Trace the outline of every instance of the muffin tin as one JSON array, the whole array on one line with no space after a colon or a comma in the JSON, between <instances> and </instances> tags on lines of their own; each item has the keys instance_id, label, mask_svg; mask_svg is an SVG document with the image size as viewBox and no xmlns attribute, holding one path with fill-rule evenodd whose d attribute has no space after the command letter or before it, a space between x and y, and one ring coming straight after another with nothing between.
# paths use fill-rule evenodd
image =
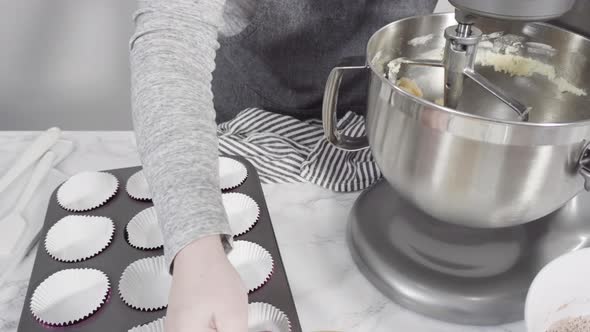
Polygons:
<instances>
[{"instance_id":1,"label":"muffin tin","mask_svg":"<svg viewBox=\"0 0 590 332\"><path fill-rule=\"evenodd\" d=\"M84 320L59 329L71 331L89 332L108 331L127 331L131 328L151 322L165 316L166 309L150 311L136 310L125 304L119 295L119 281L123 272L131 263L140 259L163 255L163 249L143 250L135 248L128 243L126 231L127 224L136 214L152 205L151 201L142 201L134 199L127 194L125 188L120 188L114 196L103 205L95 209L78 213L65 210L57 203L57 189L52 195L46 215L44 227L41 233L41 243L42 245L50 228L63 217L70 215L100 216L110 218L114 224L115 231L110 245L98 255L80 262L61 262L52 258L47 251L40 247L37 253L18 329L19 332L46 331L47 327L37 320L31 312L31 297L36 288L47 278L56 272L67 269L97 269L105 273L110 281L109 297L96 313ZM265 284L248 295L250 303L260 302L269 303L286 314L290 322L292 331L301 332L301 328L278 247L258 176L254 167L242 157L230 157L246 167L248 176L245 181L234 189L224 191L224 193L243 193L254 199L259 208L259 220L247 233L234 237L237 241L242 240L256 243L271 254L274 266L271 277ZM115 176L119 183L126 183L130 177L142 168L139 167L104 171Z\"/></svg>"}]
</instances>

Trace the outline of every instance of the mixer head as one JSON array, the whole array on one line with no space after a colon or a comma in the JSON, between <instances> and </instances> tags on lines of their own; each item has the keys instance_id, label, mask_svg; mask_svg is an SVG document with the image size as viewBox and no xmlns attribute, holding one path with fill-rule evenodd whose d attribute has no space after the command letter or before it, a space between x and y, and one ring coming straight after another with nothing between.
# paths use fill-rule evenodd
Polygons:
<instances>
[{"instance_id":1,"label":"mixer head","mask_svg":"<svg viewBox=\"0 0 590 332\"><path fill-rule=\"evenodd\" d=\"M575 0L448 0L452 5L462 12L473 15L505 20L538 21L553 19L563 15L573 7ZM463 23L459 18L458 22Z\"/></svg>"}]
</instances>

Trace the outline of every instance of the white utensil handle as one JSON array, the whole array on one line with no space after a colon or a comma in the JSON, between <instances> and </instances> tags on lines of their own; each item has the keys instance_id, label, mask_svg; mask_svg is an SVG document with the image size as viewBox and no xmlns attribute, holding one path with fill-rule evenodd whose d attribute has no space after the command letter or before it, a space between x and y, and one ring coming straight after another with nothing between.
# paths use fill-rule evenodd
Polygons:
<instances>
[{"instance_id":1,"label":"white utensil handle","mask_svg":"<svg viewBox=\"0 0 590 332\"><path fill-rule=\"evenodd\" d=\"M11 168L0 178L0 193L2 193L8 186L31 165L53 146L61 135L61 131L58 127L53 127L44 132L38 137L35 140L21 155Z\"/></svg>"},{"instance_id":2,"label":"white utensil handle","mask_svg":"<svg viewBox=\"0 0 590 332\"><path fill-rule=\"evenodd\" d=\"M41 159L36 166L27 185L18 200L15 207L14 211L20 214L24 209L29 202L33 195L36 191L39 186L45 178L50 169L52 168L55 157L55 153L49 150Z\"/></svg>"}]
</instances>

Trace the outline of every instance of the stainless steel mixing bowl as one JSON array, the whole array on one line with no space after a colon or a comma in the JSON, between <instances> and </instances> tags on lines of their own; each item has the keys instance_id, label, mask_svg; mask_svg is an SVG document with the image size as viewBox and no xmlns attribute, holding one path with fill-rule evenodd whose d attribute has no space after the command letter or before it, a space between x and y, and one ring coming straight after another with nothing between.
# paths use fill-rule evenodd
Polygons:
<instances>
[{"instance_id":1,"label":"stainless steel mixing bowl","mask_svg":"<svg viewBox=\"0 0 590 332\"><path fill-rule=\"evenodd\" d=\"M444 47L444 28L456 24L452 13L408 18L394 22L377 31L367 44L367 66L334 68L328 80L324 100L324 126L328 140L342 149L363 149L368 143L379 166L388 182L404 197L435 218L452 223L485 228L505 227L532 221L555 211L583 190L589 171L587 142L590 138L590 97L560 92L557 86L542 76L514 77L494 71L492 67L475 66L479 72L532 109L528 123L511 120L512 111L490 94L468 81L458 110L449 109L430 102L443 95L443 69L407 65L399 74L415 80L424 92L424 98L415 97L391 83L385 76L388 61L398 57L419 58L435 54ZM501 32L523 36L523 56L535 58L555 66L557 73L590 94L590 40L567 31L542 23L505 22L480 19L475 25L485 33ZM336 129L335 111L338 89L343 73L349 70L371 70L366 116L367 138L346 137ZM413 38L434 33L434 38L424 45L412 46L407 43ZM551 45L556 51L544 51L536 42Z\"/></svg>"}]
</instances>

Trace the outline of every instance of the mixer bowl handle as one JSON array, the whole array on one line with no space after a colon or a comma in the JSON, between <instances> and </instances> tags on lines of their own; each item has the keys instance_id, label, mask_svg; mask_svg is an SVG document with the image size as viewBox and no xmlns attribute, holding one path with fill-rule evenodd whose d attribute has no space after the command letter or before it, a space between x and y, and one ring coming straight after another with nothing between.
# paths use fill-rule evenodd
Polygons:
<instances>
[{"instance_id":1,"label":"mixer bowl handle","mask_svg":"<svg viewBox=\"0 0 590 332\"><path fill-rule=\"evenodd\" d=\"M590 142L586 141L580 157L579 160L578 164L579 168L579 172L583 177L585 181L584 187L586 191L590 191Z\"/></svg>"},{"instance_id":2,"label":"mixer bowl handle","mask_svg":"<svg viewBox=\"0 0 590 332\"><path fill-rule=\"evenodd\" d=\"M337 148L348 151L354 151L363 150L369 148L368 140L366 136L358 137L354 137L344 134L337 129L337 112L338 95L344 72L350 70L368 70L369 66L347 66L345 67L337 67L333 68L328 78L325 89L323 101L323 107L322 111L324 134L328 141Z\"/></svg>"}]
</instances>

